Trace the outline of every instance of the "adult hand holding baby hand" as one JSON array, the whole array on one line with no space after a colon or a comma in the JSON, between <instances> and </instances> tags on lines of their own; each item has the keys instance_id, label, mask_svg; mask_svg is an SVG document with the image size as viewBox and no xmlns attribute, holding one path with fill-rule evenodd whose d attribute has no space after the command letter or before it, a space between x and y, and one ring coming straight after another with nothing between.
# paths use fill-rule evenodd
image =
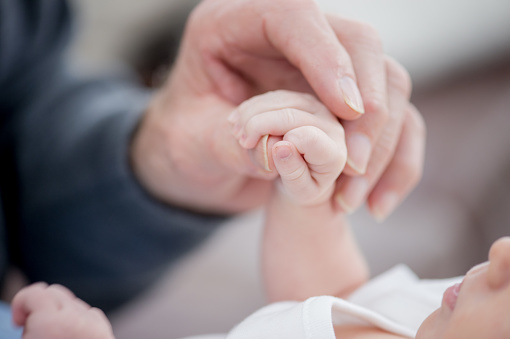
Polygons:
<instances>
[{"instance_id":1,"label":"adult hand holding baby hand","mask_svg":"<svg viewBox=\"0 0 510 339\"><path fill-rule=\"evenodd\" d=\"M353 210L367 197L373 207L384 201L384 192L397 192L398 202L415 184L421 168L421 154L399 161L409 148L418 149L423 143L423 134L414 133L419 114L409 104L410 81L402 67L384 57L379 37L368 25L324 14L312 0L206 0L195 9L188 23L176 65L166 85L155 98L134 139L132 154L133 165L138 178L149 191L164 201L206 210L235 212L259 205L269 195L273 174L262 171L263 164L253 162L248 151L240 146L229 132L227 117L238 104L255 95L278 89L313 93L341 120L345 128L348 153L348 166L338 185L338 200L346 210ZM360 187L359 178L366 181L363 192L353 196L353 187ZM389 180L396 176L405 178L398 181Z\"/></svg>"},{"instance_id":2,"label":"adult hand holding baby hand","mask_svg":"<svg viewBox=\"0 0 510 339\"><path fill-rule=\"evenodd\" d=\"M322 204L329 201L333 192L335 182L344 168L347 155L344 138L344 130L334 115L320 102L312 95L301 93L281 90L266 93L252 98L244 102L230 115L229 120L233 126L233 134L243 148L260 153L264 152L267 170L278 174L280 187L290 200L301 206L312 206ZM263 144L262 150L257 150L257 146Z\"/></svg>"}]
</instances>

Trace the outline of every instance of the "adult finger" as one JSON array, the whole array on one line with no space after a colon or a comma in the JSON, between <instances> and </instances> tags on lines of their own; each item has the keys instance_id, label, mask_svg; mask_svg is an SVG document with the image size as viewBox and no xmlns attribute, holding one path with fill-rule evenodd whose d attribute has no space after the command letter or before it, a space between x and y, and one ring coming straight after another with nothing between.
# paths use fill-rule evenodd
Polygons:
<instances>
[{"instance_id":1,"label":"adult finger","mask_svg":"<svg viewBox=\"0 0 510 339\"><path fill-rule=\"evenodd\" d=\"M337 201L346 212L351 212L357 209L365 200L372 188L382 175L392 158L402 131L402 127L407 108L409 104L408 99L408 88L402 86L404 77L408 75L399 64L387 58L386 67L386 75L387 81L389 110L390 114L389 119L374 148L365 175L355 176L342 175L337 184Z\"/></svg>"},{"instance_id":2,"label":"adult finger","mask_svg":"<svg viewBox=\"0 0 510 339\"><path fill-rule=\"evenodd\" d=\"M376 220L383 221L392 212L417 184L421 178L422 174L425 152L425 125L421 115L413 105L409 105L405 119L401 136L393 158L384 173L371 192L367 200L369 209Z\"/></svg>"},{"instance_id":3,"label":"adult finger","mask_svg":"<svg viewBox=\"0 0 510 339\"><path fill-rule=\"evenodd\" d=\"M271 6L271 0L257 1L261 9L265 6L274 9L263 13L264 33L270 44L286 57L288 61L300 70L322 102L340 118L351 120L357 118L364 113L363 101L358 87L356 74L349 54L339 41L323 13L314 1L304 0L280 1L276 4Z\"/></svg>"},{"instance_id":4,"label":"adult finger","mask_svg":"<svg viewBox=\"0 0 510 339\"><path fill-rule=\"evenodd\" d=\"M351 57L364 105L365 114L357 120L343 122L346 134L346 139L348 154L347 166L344 172L349 175L364 174L366 170L373 148L377 141L389 118L386 82L386 62L380 36L372 26L362 22L338 17L329 14L328 19L339 40ZM410 87L409 77L402 77L403 87Z\"/></svg>"}]
</instances>

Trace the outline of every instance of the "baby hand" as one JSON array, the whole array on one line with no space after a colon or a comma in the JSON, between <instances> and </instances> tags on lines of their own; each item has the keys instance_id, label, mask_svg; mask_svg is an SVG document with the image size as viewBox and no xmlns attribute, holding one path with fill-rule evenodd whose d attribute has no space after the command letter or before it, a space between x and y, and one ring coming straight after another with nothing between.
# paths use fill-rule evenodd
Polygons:
<instances>
[{"instance_id":1,"label":"baby hand","mask_svg":"<svg viewBox=\"0 0 510 339\"><path fill-rule=\"evenodd\" d=\"M231 115L228 120L233 124L232 131L241 146L247 149L262 150L266 159L267 170L271 171L276 169L280 177L280 186L287 195L298 204L305 205L315 205L329 200L334 190L336 180L344 168L347 156L343 128L336 117L321 103L313 95L287 91L275 91L254 97L242 103Z\"/></svg>"},{"instance_id":2,"label":"baby hand","mask_svg":"<svg viewBox=\"0 0 510 339\"><path fill-rule=\"evenodd\" d=\"M16 294L12 302L13 322L19 326L24 326L23 339L114 339L111 325L103 312L96 308L91 307L83 301L79 299L65 287L58 285L48 285L44 283L37 283L24 288Z\"/></svg>"}]
</instances>

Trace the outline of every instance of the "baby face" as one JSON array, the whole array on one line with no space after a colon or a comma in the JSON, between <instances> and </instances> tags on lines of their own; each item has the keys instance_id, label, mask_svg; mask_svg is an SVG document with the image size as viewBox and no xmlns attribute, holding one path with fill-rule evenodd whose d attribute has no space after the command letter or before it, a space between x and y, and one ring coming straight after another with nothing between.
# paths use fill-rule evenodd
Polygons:
<instances>
[{"instance_id":1,"label":"baby face","mask_svg":"<svg viewBox=\"0 0 510 339\"><path fill-rule=\"evenodd\" d=\"M510 338L510 238L501 238L492 245L489 255L489 262L474 267L466 275L462 283L451 287L445 291L441 307L429 316L422 324L417 335L416 339L459 338L467 339L472 338L496 339L503 338Z\"/></svg>"}]
</instances>

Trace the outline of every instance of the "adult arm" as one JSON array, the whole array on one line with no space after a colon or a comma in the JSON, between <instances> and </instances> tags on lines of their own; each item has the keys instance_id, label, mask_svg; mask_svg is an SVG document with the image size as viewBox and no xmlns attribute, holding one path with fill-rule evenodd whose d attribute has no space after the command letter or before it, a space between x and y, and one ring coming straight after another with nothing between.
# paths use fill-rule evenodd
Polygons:
<instances>
[{"instance_id":1,"label":"adult arm","mask_svg":"<svg viewBox=\"0 0 510 339\"><path fill-rule=\"evenodd\" d=\"M2 119L2 156L1 175L2 195L8 228L11 257L32 281L44 281L66 285L85 301L109 311L145 288L171 263L209 234L223 218L163 204L151 198L139 185L130 168L129 149L132 136L149 100L149 94L121 79L84 79L73 74L66 66L64 52L70 29L70 12L65 1L42 0L38 1L0 0L0 40L2 53L0 78Z\"/></svg>"}]
</instances>

